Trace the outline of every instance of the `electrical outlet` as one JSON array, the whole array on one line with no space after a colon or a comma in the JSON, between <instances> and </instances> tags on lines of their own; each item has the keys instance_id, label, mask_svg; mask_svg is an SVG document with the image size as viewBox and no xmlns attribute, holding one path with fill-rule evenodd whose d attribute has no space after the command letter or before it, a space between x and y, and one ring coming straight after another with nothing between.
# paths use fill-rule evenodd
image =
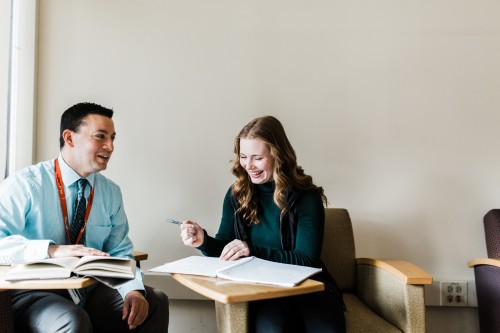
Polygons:
<instances>
[{"instance_id":1,"label":"electrical outlet","mask_svg":"<svg viewBox=\"0 0 500 333\"><path fill-rule=\"evenodd\" d=\"M467 306L467 297L468 293L467 286L467 281L440 281L441 301L441 306L459 306L457 307L463 306L463 307Z\"/></svg>"}]
</instances>

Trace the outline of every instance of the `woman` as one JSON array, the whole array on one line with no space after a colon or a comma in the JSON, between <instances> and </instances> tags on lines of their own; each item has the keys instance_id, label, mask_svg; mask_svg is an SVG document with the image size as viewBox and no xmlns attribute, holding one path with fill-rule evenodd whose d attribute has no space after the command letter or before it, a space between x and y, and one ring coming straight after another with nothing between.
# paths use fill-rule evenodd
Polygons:
<instances>
[{"instance_id":1,"label":"woman","mask_svg":"<svg viewBox=\"0 0 500 333\"><path fill-rule=\"evenodd\" d=\"M184 221L181 227L181 237L185 245L196 247L206 256L218 256L224 260L235 260L241 257L254 256L275 262L323 268L323 272L313 277L325 283L326 291L304 295L260 301L250 302L250 332L345 332L342 296L332 277L327 272L320 259L323 239L324 221L324 205L328 204L322 188L314 185L311 176L305 174L302 168L297 164L295 151L291 145L280 122L270 115L253 120L242 129L235 140L232 171L237 180L228 190L224 200L222 221L215 238L211 237L194 221Z\"/></svg>"}]
</instances>

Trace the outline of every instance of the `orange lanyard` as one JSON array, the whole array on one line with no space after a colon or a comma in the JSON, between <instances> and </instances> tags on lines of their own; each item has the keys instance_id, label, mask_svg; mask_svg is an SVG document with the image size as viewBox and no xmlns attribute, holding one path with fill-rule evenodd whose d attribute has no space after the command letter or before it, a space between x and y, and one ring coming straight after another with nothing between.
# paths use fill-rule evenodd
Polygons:
<instances>
[{"instance_id":1,"label":"orange lanyard","mask_svg":"<svg viewBox=\"0 0 500 333\"><path fill-rule=\"evenodd\" d=\"M55 174L56 184L58 188L58 191L61 204L62 211L66 232L68 239L68 243L71 244L70 234L69 229L69 221L67 209L67 205L65 195L64 186L60 169L57 157L55 160ZM86 212L84 218L84 222L76 240L75 244L79 244L81 238L85 229L92 205L94 194L94 187L91 187L91 189L87 204Z\"/></svg>"}]
</instances>

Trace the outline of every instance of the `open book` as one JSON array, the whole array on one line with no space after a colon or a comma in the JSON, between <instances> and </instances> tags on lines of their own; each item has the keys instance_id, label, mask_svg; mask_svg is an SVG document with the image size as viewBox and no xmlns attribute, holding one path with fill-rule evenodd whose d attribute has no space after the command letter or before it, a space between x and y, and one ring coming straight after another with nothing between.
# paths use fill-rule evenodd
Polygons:
<instances>
[{"instance_id":1,"label":"open book","mask_svg":"<svg viewBox=\"0 0 500 333\"><path fill-rule=\"evenodd\" d=\"M105 277L127 279L133 279L135 276L135 261L127 258L104 256L85 256L80 258L76 257L53 258L37 260L15 265L5 276L5 280L9 281L22 280L46 279L69 278L73 273L82 276L88 276Z\"/></svg>"},{"instance_id":2,"label":"open book","mask_svg":"<svg viewBox=\"0 0 500 333\"><path fill-rule=\"evenodd\" d=\"M215 257L192 256L165 264L150 270L151 272L174 273L186 274L217 277L242 282L266 284L277 285L287 287L293 287L316 273L321 272L322 268L315 268L274 262L254 257L248 257L232 261L225 261Z\"/></svg>"}]
</instances>

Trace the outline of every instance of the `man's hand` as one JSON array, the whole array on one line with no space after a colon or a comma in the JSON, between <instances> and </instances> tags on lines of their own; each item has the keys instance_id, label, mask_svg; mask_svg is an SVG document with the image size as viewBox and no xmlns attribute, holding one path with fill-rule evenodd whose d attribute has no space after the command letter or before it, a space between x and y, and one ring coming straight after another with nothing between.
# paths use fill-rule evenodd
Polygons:
<instances>
[{"instance_id":1,"label":"man's hand","mask_svg":"<svg viewBox=\"0 0 500 333\"><path fill-rule=\"evenodd\" d=\"M149 305L147 301L141 292L137 291L130 291L126 296L124 301L123 310L122 320L127 320L128 325L131 330L142 324L147 318L148 314Z\"/></svg>"},{"instance_id":2,"label":"man's hand","mask_svg":"<svg viewBox=\"0 0 500 333\"><path fill-rule=\"evenodd\" d=\"M72 257L93 256L110 256L106 253L93 248L88 248L83 245L79 244L80 245L49 245L48 249L48 253L49 257L53 258L58 257Z\"/></svg>"}]
</instances>

